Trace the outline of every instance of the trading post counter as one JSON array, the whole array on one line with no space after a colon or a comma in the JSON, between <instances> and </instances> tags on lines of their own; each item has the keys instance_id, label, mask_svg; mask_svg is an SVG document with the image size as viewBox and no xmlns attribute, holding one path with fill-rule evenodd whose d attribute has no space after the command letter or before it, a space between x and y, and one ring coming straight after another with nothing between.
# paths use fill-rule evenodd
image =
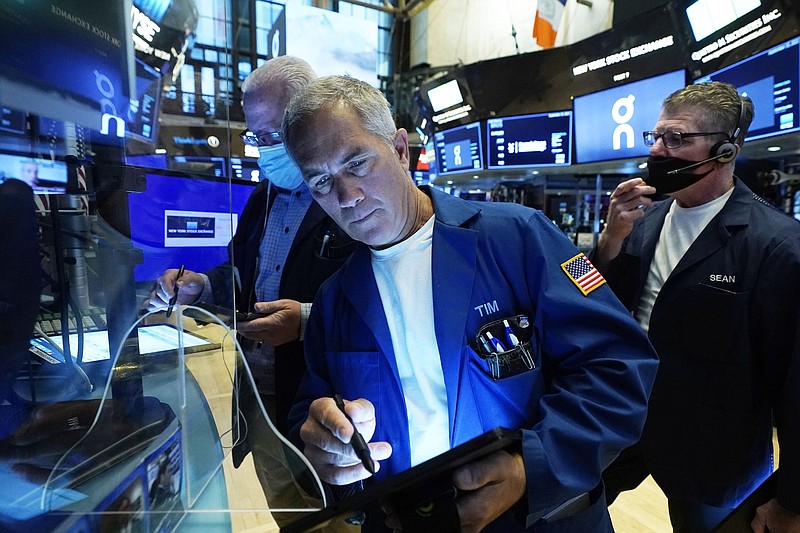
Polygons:
<instances>
[{"instance_id":1,"label":"trading post counter","mask_svg":"<svg viewBox=\"0 0 800 533\"><path fill-rule=\"evenodd\" d=\"M2 438L0 442L0 482L4 495L0 500L0 531L110 532L115 531L230 531L238 529L232 522L241 514L258 515L261 524L271 521L277 510L269 511L264 503L245 503L239 507L228 493L228 484L236 484L228 456L234 444L242 439L242 428L233 423L232 413L239 411L233 399L238 397L236 382L254 383L231 331L211 315L201 322L187 316L183 308L174 313L170 324L166 324L163 313L148 314L130 329L127 339L109 360L106 376L89 367L82 373L93 383L92 392L63 394L61 398L39 394L48 401L4 402L0 407ZM281 485L291 485L296 473L286 472ZM280 454L294 454L276 437Z\"/></svg>"}]
</instances>

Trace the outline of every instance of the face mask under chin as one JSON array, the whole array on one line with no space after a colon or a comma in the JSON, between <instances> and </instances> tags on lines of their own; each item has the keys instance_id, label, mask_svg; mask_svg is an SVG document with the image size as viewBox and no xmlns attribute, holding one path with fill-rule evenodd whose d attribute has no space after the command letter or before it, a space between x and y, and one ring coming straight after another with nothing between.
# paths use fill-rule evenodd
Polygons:
<instances>
[{"instance_id":1,"label":"face mask under chin","mask_svg":"<svg viewBox=\"0 0 800 533\"><path fill-rule=\"evenodd\" d=\"M645 180L647 184L656 188L656 198L679 191L699 181L708 175L713 169L703 172L697 173L693 173L694 168L684 171L679 170L698 162L692 161L671 157L648 157L648 178Z\"/></svg>"}]
</instances>

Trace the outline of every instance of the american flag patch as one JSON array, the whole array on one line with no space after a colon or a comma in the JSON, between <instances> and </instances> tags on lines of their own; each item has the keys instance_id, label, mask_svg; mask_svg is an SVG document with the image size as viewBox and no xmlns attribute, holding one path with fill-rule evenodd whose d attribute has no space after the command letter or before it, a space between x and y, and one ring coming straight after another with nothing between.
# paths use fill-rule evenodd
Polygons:
<instances>
[{"instance_id":1,"label":"american flag patch","mask_svg":"<svg viewBox=\"0 0 800 533\"><path fill-rule=\"evenodd\" d=\"M561 267L568 277L579 289L585 295L587 295L597 288L607 282L600 273L583 253L581 253L561 264Z\"/></svg>"}]
</instances>

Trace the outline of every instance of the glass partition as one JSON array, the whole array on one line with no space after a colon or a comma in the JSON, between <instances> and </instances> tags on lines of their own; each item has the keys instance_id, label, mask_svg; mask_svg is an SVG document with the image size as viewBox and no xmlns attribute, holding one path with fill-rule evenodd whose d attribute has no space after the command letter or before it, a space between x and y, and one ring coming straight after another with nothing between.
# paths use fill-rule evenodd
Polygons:
<instances>
[{"instance_id":1,"label":"glass partition","mask_svg":"<svg viewBox=\"0 0 800 533\"><path fill-rule=\"evenodd\" d=\"M199 307L178 307L167 321L163 312L147 313L129 327L125 338L113 356L101 336L84 333L83 364L107 362L112 369L104 381L94 381L94 372L83 373L94 386L79 394L55 394L38 402L2 445L2 477L7 497L0 507L0 522L4 530L120 531L127 527L144 531L166 531L204 527L230 531L239 516L271 513L275 524L285 524L304 513L324 508L326 501L320 480L300 452L275 430L257 395L252 395L261 411L261 417L249 417L246 424L237 423L241 400L255 384L234 334L218 317ZM265 497L270 509L253 507L230 496L226 487L240 482L248 470L231 468L230 451L251 430L271 459ZM43 336L38 349L50 349L56 358L66 355L54 338Z\"/></svg>"}]
</instances>

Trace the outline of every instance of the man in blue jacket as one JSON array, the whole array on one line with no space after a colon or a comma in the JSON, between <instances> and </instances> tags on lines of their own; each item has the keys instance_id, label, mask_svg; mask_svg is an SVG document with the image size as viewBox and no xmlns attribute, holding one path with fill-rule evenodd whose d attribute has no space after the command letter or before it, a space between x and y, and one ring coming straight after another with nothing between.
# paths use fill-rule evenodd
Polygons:
<instances>
[{"instance_id":1,"label":"man in blue jacket","mask_svg":"<svg viewBox=\"0 0 800 533\"><path fill-rule=\"evenodd\" d=\"M612 531L599 476L620 450L638 440L658 359L640 329L588 261L542 213L516 204L488 204L463 201L431 188L417 189L408 172L409 156L406 130L395 128L387 100L373 87L348 77L330 76L312 83L291 102L283 121L284 140L317 202L352 238L365 244L317 293L305 336L307 370L290 416L294 437L302 441L305 454L325 482L342 487L371 476L348 444L354 429L330 397L338 393L348 400L344 408L366 440L382 480L498 426L523 430L521 450L497 452L454 471L453 484L461 492L456 504L461 527L468 532L483 529L549 531ZM389 526L400 526L397 516L389 516ZM366 523L366 530L378 529L381 523ZM569 512L556 510L569 501Z\"/></svg>"},{"instance_id":2,"label":"man in blue jacket","mask_svg":"<svg viewBox=\"0 0 800 533\"><path fill-rule=\"evenodd\" d=\"M651 146L647 183L636 177L620 184L611 196L608 221L592 257L611 286L646 331L661 359L642 440L620 456L604 475L610 501L621 491L634 488L650 473L668 497L671 522L676 532L709 532L773 471L772 428L774 419L780 446L780 467L777 474L777 497L759 508L752 528L757 532L800 532L800 275L800 224L766 203L734 176L734 162L754 115L752 101L729 84L716 82L688 86L667 97L654 131L644 132L645 143ZM671 197L655 204L646 196L658 192Z\"/></svg>"}]
</instances>

